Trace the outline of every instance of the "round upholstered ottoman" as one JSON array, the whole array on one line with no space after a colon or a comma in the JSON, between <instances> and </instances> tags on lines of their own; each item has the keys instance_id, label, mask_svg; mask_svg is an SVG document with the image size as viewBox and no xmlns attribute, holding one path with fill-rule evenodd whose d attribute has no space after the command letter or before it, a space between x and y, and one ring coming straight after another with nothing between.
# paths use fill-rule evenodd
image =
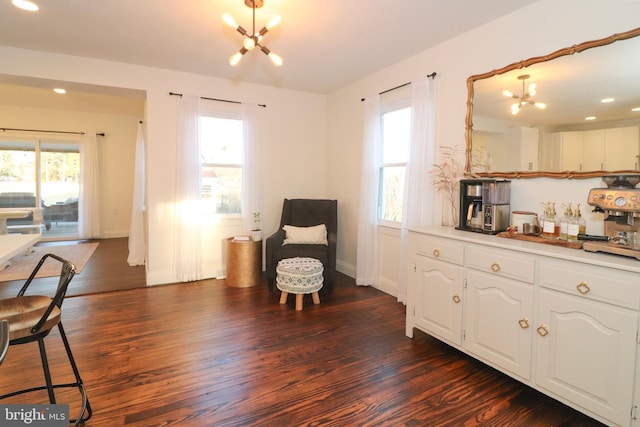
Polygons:
<instances>
[{"instance_id":1,"label":"round upholstered ottoman","mask_svg":"<svg viewBox=\"0 0 640 427\"><path fill-rule=\"evenodd\" d=\"M276 268L276 286L282 291L280 300L280 304L286 304L288 293L296 294L296 310L302 310L303 306L303 298L304 294L312 294L314 304L320 304L318 292L323 287L323 264L318 260L313 258L300 257L290 258L279 261Z\"/></svg>"}]
</instances>

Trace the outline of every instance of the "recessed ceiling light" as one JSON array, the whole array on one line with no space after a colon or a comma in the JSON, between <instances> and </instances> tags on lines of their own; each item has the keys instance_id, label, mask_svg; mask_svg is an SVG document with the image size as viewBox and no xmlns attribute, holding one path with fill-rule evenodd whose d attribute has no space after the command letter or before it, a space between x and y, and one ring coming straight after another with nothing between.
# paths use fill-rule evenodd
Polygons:
<instances>
[{"instance_id":1,"label":"recessed ceiling light","mask_svg":"<svg viewBox=\"0 0 640 427\"><path fill-rule=\"evenodd\" d=\"M589 121L594 120L597 118L594 116L588 116L584 118L586 119L585 120Z\"/></svg>"},{"instance_id":2,"label":"recessed ceiling light","mask_svg":"<svg viewBox=\"0 0 640 427\"><path fill-rule=\"evenodd\" d=\"M66 90L62 88L55 88L52 90L56 93L61 94L65 94L66 92Z\"/></svg>"},{"instance_id":3,"label":"recessed ceiling light","mask_svg":"<svg viewBox=\"0 0 640 427\"><path fill-rule=\"evenodd\" d=\"M636 108L632 108L631 111L636 112L640 112L640 107L634 107Z\"/></svg>"},{"instance_id":4,"label":"recessed ceiling light","mask_svg":"<svg viewBox=\"0 0 640 427\"><path fill-rule=\"evenodd\" d=\"M616 99L612 98L605 98L601 100L601 103L610 103L614 101Z\"/></svg>"},{"instance_id":5,"label":"recessed ceiling light","mask_svg":"<svg viewBox=\"0 0 640 427\"><path fill-rule=\"evenodd\" d=\"M26 0L12 0L12 4L17 7L23 10L30 11L38 11L39 7L34 3L30 1Z\"/></svg>"}]
</instances>

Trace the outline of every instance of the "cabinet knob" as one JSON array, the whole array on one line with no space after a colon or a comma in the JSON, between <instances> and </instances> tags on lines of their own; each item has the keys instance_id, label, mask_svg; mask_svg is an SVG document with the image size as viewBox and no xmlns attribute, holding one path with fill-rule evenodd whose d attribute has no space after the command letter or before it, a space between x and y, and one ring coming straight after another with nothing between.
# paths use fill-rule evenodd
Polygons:
<instances>
[{"instance_id":1,"label":"cabinet knob","mask_svg":"<svg viewBox=\"0 0 640 427\"><path fill-rule=\"evenodd\" d=\"M543 337L545 337L549 332L545 325L540 325L537 329L538 334Z\"/></svg>"},{"instance_id":2,"label":"cabinet knob","mask_svg":"<svg viewBox=\"0 0 640 427\"><path fill-rule=\"evenodd\" d=\"M527 318L523 318L518 321L519 324L522 329L527 329L529 326L528 320Z\"/></svg>"},{"instance_id":3,"label":"cabinet knob","mask_svg":"<svg viewBox=\"0 0 640 427\"><path fill-rule=\"evenodd\" d=\"M580 282L576 287L576 288L580 293L584 295L590 292L590 288L588 285L588 283L583 281L584 282Z\"/></svg>"},{"instance_id":4,"label":"cabinet knob","mask_svg":"<svg viewBox=\"0 0 640 427\"><path fill-rule=\"evenodd\" d=\"M492 271L497 273L498 272L500 271L500 266L498 262L494 262L491 266Z\"/></svg>"},{"instance_id":5,"label":"cabinet knob","mask_svg":"<svg viewBox=\"0 0 640 427\"><path fill-rule=\"evenodd\" d=\"M453 296L452 299L456 304L459 303L460 303L461 299L459 295L457 295L457 294Z\"/></svg>"},{"instance_id":6,"label":"cabinet knob","mask_svg":"<svg viewBox=\"0 0 640 427\"><path fill-rule=\"evenodd\" d=\"M440 255L440 251L438 249L434 249L433 251L433 255L436 257L439 257Z\"/></svg>"}]
</instances>

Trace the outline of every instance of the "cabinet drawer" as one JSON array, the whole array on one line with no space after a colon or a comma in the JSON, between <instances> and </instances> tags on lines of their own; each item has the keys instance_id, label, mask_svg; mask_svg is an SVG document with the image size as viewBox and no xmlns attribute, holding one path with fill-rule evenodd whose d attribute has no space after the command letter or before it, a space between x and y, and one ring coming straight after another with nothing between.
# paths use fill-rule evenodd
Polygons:
<instances>
[{"instance_id":1,"label":"cabinet drawer","mask_svg":"<svg viewBox=\"0 0 640 427\"><path fill-rule=\"evenodd\" d=\"M458 241L434 237L431 236L415 235L415 244L416 254L460 265L463 265L464 248L464 244Z\"/></svg>"},{"instance_id":2,"label":"cabinet drawer","mask_svg":"<svg viewBox=\"0 0 640 427\"><path fill-rule=\"evenodd\" d=\"M593 266L577 262L567 261L560 261L544 258L540 261L539 272L539 282L540 286L591 299L634 309L640 308L640 275L636 273Z\"/></svg>"},{"instance_id":3,"label":"cabinet drawer","mask_svg":"<svg viewBox=\"0 0 640 427\"><path fill-rule=\"evenodd\" d=\"M535 261L533 257L528 255L515 253L510 251L482 246L469 245L467 248L467 265L468 267L500 276L514 279L529 283L534 283Z\"/></svg>"}]
</instances>

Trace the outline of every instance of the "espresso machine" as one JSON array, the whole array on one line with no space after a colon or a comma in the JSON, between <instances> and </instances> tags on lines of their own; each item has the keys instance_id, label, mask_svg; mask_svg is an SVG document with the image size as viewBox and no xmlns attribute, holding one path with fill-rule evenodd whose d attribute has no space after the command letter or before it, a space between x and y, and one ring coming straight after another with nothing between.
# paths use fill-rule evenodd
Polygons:
<instances>
[{"instance_id":1,"label":"espresso machine","mask_svg":"<svg viewBox=\"0 0 640 427\"><path fill-rule=\"evenodd\" d=\"M583 249L592 252L602 252L634 257L640 261L640 188L635 187L640 181L640 175L607 175L602 178L608 188L595 188L590 190L587 203L595 207L594 212L604 212L604 236L582 235L577 236L581 240L586 240L583 244Z\"/></svg>"},{"instance_id":2,"label":"espresso machine","mask_svg":"<svg viewBox=\"0 0 640 427\"><path fill-rule=\"evenodd\" d=\"M460 183L460 207L459 224L456 228L462 230L473 231L491 234L496 234L507 229L510 221L510 181L499 179L462 179Z\"/></svg>"}]
</instances>

